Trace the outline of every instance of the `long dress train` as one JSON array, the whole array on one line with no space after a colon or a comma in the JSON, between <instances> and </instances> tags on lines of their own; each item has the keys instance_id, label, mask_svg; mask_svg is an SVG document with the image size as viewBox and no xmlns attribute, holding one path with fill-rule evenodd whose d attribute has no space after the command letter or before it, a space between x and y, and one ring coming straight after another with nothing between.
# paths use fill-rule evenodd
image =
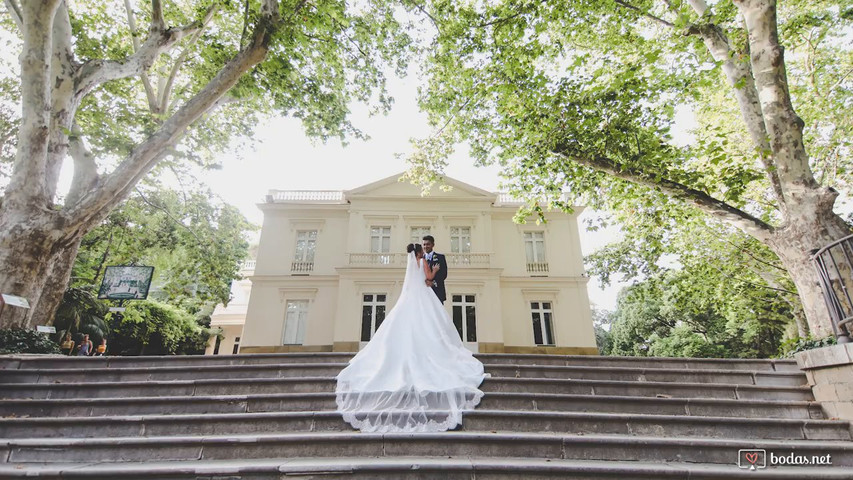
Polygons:
<instances>
[{"instance_id":1,"label":"long dress train","mask_svg":"<svg viewBox=\"0 0 853 480\"><path fill-rule=\"evenodd\" d=\"M425 285L425 275L413 253L409 253L405 278L400 297L365 348L351 359L348 366L337 376L336 399L337 406L345 421L364 432L437 432L453 428L462 423L462 411L473 409L481 400L483 393L478 388L486 376L483 364L464 346L447 312L430 288Z\"/></svg>"}]
</instances>

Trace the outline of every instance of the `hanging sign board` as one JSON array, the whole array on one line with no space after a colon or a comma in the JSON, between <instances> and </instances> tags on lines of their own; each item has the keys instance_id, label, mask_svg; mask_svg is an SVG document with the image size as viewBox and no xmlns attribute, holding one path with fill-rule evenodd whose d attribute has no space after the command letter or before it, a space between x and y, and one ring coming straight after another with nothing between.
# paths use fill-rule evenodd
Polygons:
<instances>
[{"instance_id":1,"label":"hanging sign board","mask_svg":"<svg viewBox=\"0 0 853 480\"><path fill-rule=\"evenodd\" d=\"M98 294L98 299L123 300L143 300L147 298L154 270L154 266L107 266L105 270L104 278Z\"/></svg>"}]
</instances>

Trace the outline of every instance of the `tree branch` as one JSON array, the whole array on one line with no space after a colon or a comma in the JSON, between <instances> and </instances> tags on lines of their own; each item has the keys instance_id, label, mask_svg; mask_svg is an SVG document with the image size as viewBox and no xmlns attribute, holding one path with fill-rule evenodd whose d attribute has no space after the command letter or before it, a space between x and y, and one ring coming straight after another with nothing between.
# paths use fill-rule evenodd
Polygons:
<instances>
[{"instance_id":1,"label":"tree branch","mask_svg":"<svg viewBox=\"0 0 853 480\"><path fill-rule=\"evenodd\" d=\"M722 69L739 105L742 118L752 141L756 152L764 168L765 173L771 185L780 209L785 210L784 194L772 154L759 97L752 74L750 64L732 51L728 39L720 27L714 24L705 24L701 25L692 25L685 33L691 35L698 35L703 41L706 47L715 61L722 63Z\"/></svg>"},{"instance_id":2,"label":"tree branch","mask_svg":"<svg viewBox=\"0 0 853 480\"><path fill-rule=\"evenodd\" d=\"M164 213L170 221L171 221L175 224L180 226L187 230L196 240L199 246L204 250L211 254L207 246L195 232L195 231L174 217L168 209L162 206L154 204L154 203L148 200L139 188L134 188L136 192L145 203L154 208Z\"/></svg>"},{"instance_id":3,"label":"tree branch","mask_svg":"<svg viewBox=\"0 0 853 480\"><path fill-rule=\"evenodd\" d=\"M164 17L162 9L162 5L160 0L151 0L152 9L152 13L151 24L152 29L165 30L167 26Z\"/></svg>"},{"instance_id":4,"label":"tree branch","mask_svg":"<svg viewBox=\"0 0 853 480\"><path fill-rule=\"evenodd\" d=\"M68 133L79 105L75 100L73 93L73 79L77 66L74 56L72 44L72 29L66 1L61 1L54 16L53 25L51 67L51 90L50 94L51 108L51 119L49 136L48 155L46 161L45 195L48 200L52 200L55 196L62 164L66 157L68 146Z\"/></svg>"},{"instance_id":5,"label":"tree branch","mask_svg":"<svg viewBox=\"0 0 853 480\"><path fill-rule=\"evenodd\" d=\"M120 163L113 172L103 178L100 189L88 191L66 214L72 222L79 222L85 225L97 223L117 204L129 194L136 184L162 157L170 146L179 140L187 128L220 100L223 95L235 85L245 72L262 61L267 54L273 35L280 25L277 0L263 0L261 8L261 16L253 34L252 40L246 49L240 52L223 67L216 76L160 126L158 130L134 149L125 160Z\"/></svg>"},{"instance_id":6,"label":"tree branch","mask_svg":"<svg viewBox=\"0 0 853 480\"><path fill-rule=\"evenodd\" d=\"M149 70L160 54L168 50L177 42L186 36L193 34L201 28L199 22L194 22L181 28L162 28L152 21L151 31L145 41L136 52L122 61L117 61L100 59L88 61L80 68L76 80L76 94L81 98L97 86L110 81L142 74ZM152 4L159 3L155 0Z\"/></svg>"},{"instance_id":7,"label":"tree branch","mask_svg":"<svg viewBox=\"0 0 853 480\"><path fill-rule=\"evenodd\" d=\"M427 11L425 6L421 5L417 1L413 1L412 4L415 8L428 17L435 27L438 32L441 33L441 29L438 22L436 18Z\"/></svg>"},{"instance_id":8,"label":"tree branch","mask_svg":"<svg viewBox=\"0 0 853 480\"><path fill-rule=\"evenodd\" d=\"M48 0L41 2L26 2L21 6L23 47L20 57L21 71L21 103L22 119L18 132L17 150L12 175L4 197L4 208L21 207L34 211L40 211L46 208L50 199L46 198L45 184L50 133L51 111L51 60L53 45L53 20L61 0Z\"/></svg>"},{"instance_id":9,"label":"tree branch","mask_svg":"<svg viewBox=\"0 0 853 480\"><path fill-rule=\"evenodd\" d=\"M135 16L133 12L133 8L130 0L126 0L124 1L127 14L128 25L131 33L131 37L134 53L139 51L141 47L141 44L137 35L137 26ZM156 111L157 105L156 96L147 73L146 71L141 74L141 80L145 91L149 106L149 108L154 114L159 113Z\"/></svg>"},{"instance_id":10,"label":"tree branch","mask_svg":"<svg viewBox=\"0 0 853 480\"><path fill-rule=\"evenodd\" d=\"M631 10L638 12L639 14L668 27L672 28L676 26L674 24L654 15L643 10L635 6L629 4L624 1L620 0L615 0L616 4Z\"/></svg>"},{"instance_id":11,"label":"tree branch","mask_svg":"<svg viewBox=\"0 0 853 480\"><path fill-rule=\"evenodd\" d=\"M65 200L65 204L66 208L76 204L82 196L97 186L99 179L95 157L87 147L84 140L82 129L75 123L72 130L72 135L69 136L69 151L74 163L74 172L70 190Z\"/></svg>"},{"instance_id":12,"label":"tree branch","mask_svg":"<svg viewBox=\"0 0 853 480\"><path fill-rule=\"evenodd\" d=\"M811 170L802 137L803 121L797 115L791 102L784 59L784 50L779 41L777 25L776 4L774 0L733 0L745 20L749 39L751 63L767 133L786 198L794 204L798 204L815 195L821 195L820 190Z\"/></svg>"},{"instance_id":13,"label":"tree branch","mask_svg":"<svg viewBox=\"0 0 853 480\"><path fill-rule=\"evenodd\" d=\"M244 5L244 9L243 28L241 34L239 47L240 46L241 51L244 47L246 38L248 32L249 16L250 9L249 0L245 0Z\"/></svg>"},{"instance_id":14,"label":"tree branch","mask_svg":"<svg viewBox=\"0 0 853 480\"><path fill-rule=\"evenodd\" d=\"M716 199L705 193L674 181L663 178L657 179L654 175L626 165L621 165L610 159L602 156L583 157L569 153L569 149L563 145L557 145L551 152L566 159L608 174L612 176L661 191L669 196L692 204L702 211L736 227L757 239L764 241L774 232L774 227L751 215L722 201Z\"/></svg>"},{"instance_id":15,"label":"tree branch","mask_svg":"<svg viewBox=\"0 0 853 480\"><path fill-rule=\"evenodd\" d=\"M20 30L23 30L23 18L20 6L18 5L16 0L4 0L8 11L17 25Z\"/></svg>"},{"instance_id":16,"label":"tree branch","mask_svg":"<svg viewBox=\"0 0 853 480\"><path fill-rule=\"evenodd\" d=\"M688 0L688 2L694 10L700 17L704 15L709 8L707 4L704 0Z\"/></svg>"},{"instance_id":17,"label":"tree branch","mask_svg":"<svg viewBox=\"0 0 853 480\"><path fill-rule=\"evenodd\" d=\"M174 82L180 69L188 56L191 48L198 40L218 9L218 3L214 3L207 10L201 22L200 28L192 35L176 61L164 86L160 91L160 96L158 100L159 107L156 113L164 114L168 112L169 100Z\"/></svg>"}]
</instances>

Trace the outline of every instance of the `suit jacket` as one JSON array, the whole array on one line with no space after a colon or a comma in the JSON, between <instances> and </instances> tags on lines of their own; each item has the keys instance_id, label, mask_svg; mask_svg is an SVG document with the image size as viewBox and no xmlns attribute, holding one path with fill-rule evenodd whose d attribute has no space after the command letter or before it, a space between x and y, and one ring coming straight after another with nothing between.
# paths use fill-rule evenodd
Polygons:
<instances>
[{"instance_id":1,"label":"suit jacket","mask_svg":"<svg viewBox=\"0 0 853 480\"><path fill-rule=\"evenodd\" d=\"M431 269L435 265L439 265L440 268L433 280L433 284L432 289L441 302L445 302L446 298L445 281L447 277L447 263L444 255L433 251L432 260L427 262Z\"/></svg>"}]
</instances>

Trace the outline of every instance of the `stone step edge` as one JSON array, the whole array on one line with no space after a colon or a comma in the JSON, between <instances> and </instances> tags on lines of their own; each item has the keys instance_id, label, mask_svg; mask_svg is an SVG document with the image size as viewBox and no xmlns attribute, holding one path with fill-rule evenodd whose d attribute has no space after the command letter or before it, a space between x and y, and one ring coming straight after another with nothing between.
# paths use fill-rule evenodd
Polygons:
<instances>
[{"instance_id":1,"label":"stone step edge","mask_svg":"<svg viewBox=\"0 0 853 480\"><path fill-rule=\"evenodd\" d=\"M72 359L72 361L132 361L136 360L155 361L186 361L204 358L250 359L267 358L326 357L353 357L356 352L289 352L285 353L245 353L230 355L157 355L135 356L109 356L93 358L69 356L60 354L35 354L31 355L11 354L0 355L0 361L11 360L29 362L50 361L58 359ZM681 357L651 357L629 356L531 354L515 353L474 353L474 357L517 358L545 359L586 360L593 359L605 361L644 361L714 363L748 363L765 364L769 363L796 364L796 360L787 358L703 358Z\"/></svg>"},{"instance_id":2,"label":"stone step edge","mask_svg":"<svg viewBox=\"0 0 853 480\"><path fill-rule=\"evenodd\" d=\"M65 406L71 404L75 406L135 403L174 403L235 402L243 402L255 400L291 400L314 399L336 399L336 392L314 392L298 393L291 393L248 394L232 395L167 396L116 397L98 398L38 399L0 399L0 406L28 405ZM493 398L498 397L509 399L534 400L538 399L557 400L589 400L592 396L597 400L613 402L637 402L653 404L668 403L689 405L694 404L722 406L773 407L802 407L807 408L820 407L820 402L812 401L796 400L734 399L695 397L661 397L614 395L594 395L524 392L486 392L485 396Z\"/></svg>"},{"instance_id":3,"label":"stone step edge","mask_svg":"<svg viewBox=\"0 0 853 480\"><path fill-rule=\"evenodd\" d=\"M621 445L629 444L644 446L677 446L746 449L762 448L795 451L799 449L845 451L853 452L853 441L833 440L791 440L739 439L700 437L657 437L611 434L586 434L582 435L520 432L496 433L453 431L433 433L367 433L354 431L347 432L252 434L191 436L186 435L139 437L40 438L0 439L0 446L17 447L56 448L66 446L116 446L125 447L180 443L201 444L265 443L287 441L298 443L327 441L337 443L348 441L384 441L395 443L408 440L447 441L498 441L514 443L521 441L560 441L565 444L586 443Z\"/></svg>"},{"instance_id":4,"label":"stone step edge","mask_svg":"<svg viewBox=\"0 0 853 480\"><path fill-rule=\"evenodd\" d=\"M739 417L669 415L625 413L606 413L476 409L463 411L463 419L473 417L485 417L555 419L568 420L577 419L605 421L642 422L661 424L667 423L736 425L745 426L768 425L781 425L798 426L805 429L811 426L836 427L850 429L852 424L846 420L770 418L754 417L745 418ZM4 418L0 419L0 429L5 425L42 426L50 426L66 424L78 424L97 426L116 423L121 424L216 422L238 421L242 422L259 421L263 422L272 419L285 419L342 418L336 410L310 411L188 414L162 415L153 414L137 415L118 415L94 417L44 417ZM804 439L809 438L804 429Z\"/></svg>"},{"instance_id":5,"label":"stone step edge","mask_svg":"<svg viewBox=\"0 0 853 480\"><path fill-rule=\"evenodd\" d=\"M706 477L732 478L817 479L849 479L853 469L846 467L774 467L753 471L737 468L733 465L691 463L611 461L553 459L512 459L481 457L395 457L381 458L339 457L334 459L300 458L236 460L207 460L160 462L132 462L117 464L93 463L69 464L21 464L17 466L0 464L0 476L20 477L105 478L137 477L157 478L163 475L198 476L274 473L286 475L349 474L400 474L408 472L430 472L455 473L459 472L486 473L569 474L573 473L641 475L648 478L688 478L690 474Z\"/></svg>"},{"instance_id":6,"label":"stone step edge","mask_svg":"<svg viewBox=\"0 0 853 480\"><path fill-rule=\"evenodd\" d=\"M671 386L690 388L724 388L785 391L812 391L809 386L792 386L741 384L729 383L675 382L640 381L636 380L608 380L553 378L527 377L490 377L485 381L548 383L564 383L633 386L640 385L664 387ZM276 377L205 379L190 380L124 381L97 382L98 388L109 387L176 386L203 385L225 383L239 384L260 383L336 382L336 377ZM13 388L23 389L28 388L46 389L59 387L92 388L91 383L4 383L0 382L0 399L2 399L2 390Z\"/></svg>"},{"instance_id":7,"label":"stone step edge","mask_svg":"<svg viewBox=\"0 0 853 480\"><path fill-rule=\"evenodd\" d=\"M294 369L346 368L348 363L311 363L248 364L232 365L223 364L213 365L133 367L95 368L0 369L0 378L5 373L11 375L32 374L36 375L87 374L95 375L106 371L116 374L149 373L154 374L180 372L263 370ZM726 375L759 375L771 377L805 377L805 373L801 371L770 371L726 369L674 369L651 367L635 367L552 365L483 364L487 372L489 369L510 370L535 370L601 372L626 373L636 373L643 374L648 373L665 374L670 373L683 374L687 373L703 375L721 374ZM90 383L96 383L97 377L94 377Z\"/></svg>"}]
</instances>

